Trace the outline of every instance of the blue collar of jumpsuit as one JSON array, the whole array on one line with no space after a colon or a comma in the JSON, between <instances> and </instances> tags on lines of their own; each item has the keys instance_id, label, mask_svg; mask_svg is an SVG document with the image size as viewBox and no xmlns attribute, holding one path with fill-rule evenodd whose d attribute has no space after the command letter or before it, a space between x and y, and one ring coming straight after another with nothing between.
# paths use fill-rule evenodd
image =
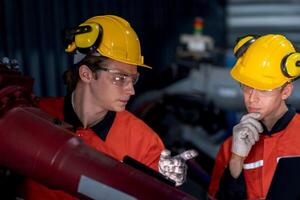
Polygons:
<instances>
[{"instance_id":1,"label":"blue collar of jumpsuit","mask_svg":"<svg viewBox=\"0 0 300 200\"><path fill-rule=\"evenodd\" d=\"M116 116L116 112L110 111L108 111L103 120L94 125L95 126L89 127L104 141L105 141L110 130L113 124L114 120ZM64 100L64 119L65 121L73 126L75 132L77 128L83 127L83 125L74 110L71 103L71 95L67 95Z\"/></svg>"},{"instance_id":2,"label":"blue collar of jumpsuit","mask_svg":"<svg viewBox=\"0 0 300 200\"><path fill-rule=\"evenodd\" d=\"M269 131L263 123L262 124L264 131L260 134L267 135L271 136L271 135L279 132L285 129L292 119L295 116L296 112L295 108L288 106L288 111L279 119L278 120L274 125L270 131Z\"/></svg>"}]
</instances>

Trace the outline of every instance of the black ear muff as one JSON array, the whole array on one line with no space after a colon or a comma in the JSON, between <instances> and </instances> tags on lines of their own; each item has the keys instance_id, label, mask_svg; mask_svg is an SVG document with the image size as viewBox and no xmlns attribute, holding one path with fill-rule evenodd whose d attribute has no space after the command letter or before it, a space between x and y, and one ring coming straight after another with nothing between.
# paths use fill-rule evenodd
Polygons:
<instances>
[{"instance_id":1,"label":"black ear muff","mask_svg":"<svg viewBox=\"0 0 300 200\"><path fill-rule=\"evenodd\" d=\"M234 50L234 54L237 59L241 57L246 51L253 42L257 40L256 39L260 36L250 35L249 35L242 37L237 39L237 40Z\"/></svg>"},{"instance_id":2,"label":"black ear muff","mask_svg":"<svg viewBox=\"0 0 300 200\"><path fill-rule=\"evenodd\" d=\"M69 45L71 45L74 41L76 30L73 28L65 28L62 32L62 38L65 50L66 49L67 49Z\"/></svg>"},{"instance_id":3,"label":"black ear muff","mask_svg":"<svg viewBox=\"0 0 300 200\"><path fill-rule=\"evenodd\" d=\"M288 77L289 78L295 78L299 76L300 74L300 53L296 52L294 52L287 55L282 59L281 64L281 70L284 76Z\"/></svg>"},{"instance_id":4,"label":"black ear muff","mask_svg":"<svg viewBox=\"0 0 300 200\"><path fill-rule=\"evenodd\" d=\"M87 54L94 51L98 48L102 40L103 30L102 26L96 23L90 22L92 23L84 23L74 28L70 29L66 29L64 35L65 33L65 44L66 48L65 48L67 52L72 52L76 50L76 49L82 53Z\"/></svg>"}]
</instances>

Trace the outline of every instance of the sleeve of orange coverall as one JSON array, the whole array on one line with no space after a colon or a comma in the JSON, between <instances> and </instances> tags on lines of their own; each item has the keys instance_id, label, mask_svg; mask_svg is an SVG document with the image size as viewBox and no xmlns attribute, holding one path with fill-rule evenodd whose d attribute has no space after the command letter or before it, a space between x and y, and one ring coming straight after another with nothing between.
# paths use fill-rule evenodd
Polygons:
<instances>
[{"instance_id":1,"label":"sleeve of orange coverall","mask_svg":"<svg viewBox=\"0 0 300 200\"><path fill-rule=\"evenodd\" d=\"M146 146L145 151L145 155L147 155L142 158L142 162L144 163L151 168L157 171L158 171L158 164L162 150L164 149L164 146L161 140L157 134L153 131L151 130L152 133L149 136Z\"/></svg>"},{"instance_id":2,"label":"sleeve of orange coverall","mask_svg":"<svg viewBox=\"0 0 300 200\"><path fill-rule=\"evenodd\" d=\"M243 173L236 179L231 176L228 165L230 159L231 153L231 139L227 139L221 147L215 161L215 165L213 171L211 180L208 193L210 199L217 199L221 200L230 199L246 199L246 187Z\"/></svg>"}]
</instances>

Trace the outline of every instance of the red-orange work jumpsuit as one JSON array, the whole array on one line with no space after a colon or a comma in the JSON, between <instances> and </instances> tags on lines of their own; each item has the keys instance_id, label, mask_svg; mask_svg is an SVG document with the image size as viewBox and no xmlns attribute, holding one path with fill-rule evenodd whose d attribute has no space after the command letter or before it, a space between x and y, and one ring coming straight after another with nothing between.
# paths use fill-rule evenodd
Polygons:
<instances>
[{"instance_id":1,"label":"red-orange work jumpsuit","mask_svg":"<svg viewBox=\"0 0 300 200\"><path fill-rule=\"evenodd\" d=\"M109 112L101 122L90 128L84 129L81 124L72 107L70 98L56 97L58 98L42 98L39 102L39 108L53 116L72 124L76 129L76 135L83 139L84 142L94 148L119 160L121 160L127 155L141 162L155 170L158 170L158 163L161 151L164 149L164 145L158 135L142 121L129 112L128 111L118 112ZM60 200L77 199L62 191L48 189L48 188L32 180L27 180L25 188L26 193L25 195L25 199L47 200L54 199Z\"/></svg>"}]
</instances>

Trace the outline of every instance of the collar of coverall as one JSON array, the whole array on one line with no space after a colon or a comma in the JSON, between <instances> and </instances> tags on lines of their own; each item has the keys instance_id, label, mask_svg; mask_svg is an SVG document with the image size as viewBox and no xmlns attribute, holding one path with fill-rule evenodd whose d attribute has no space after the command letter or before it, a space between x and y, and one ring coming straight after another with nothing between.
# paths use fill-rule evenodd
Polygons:
<instances>
[{"instance_id":1,"label":"collar of coverall","mask_svg":"<svg viewBox=\"0 0 300 200\"><path fill-rule=\"evenodd\" d=\"M271 136L271 135L279 132L285 129L292 119L296 113L296 111L294 107L288 106L288 111L274 124L273 128L269 131L268 130L264 124L262 124L264 131L262 133L263 135L267 135Z\"/></svg>"},{"instance_id":2,"label":"collar of coverall","mask_svg":"<svg viewBox=\"0 0 300 200\"><path fill-rule=\"evenodd\" d=\"M103 120L94 125L95 126L89 127L104 141L105 141L110 129L111 128L116 115L116 112L110 111L108 111ZM66 96L64 100L64 119L65 121L73 126L75 132L77 128L83 127L83 125L82 123L75 112L72 106L71 99L72 94L70 94Z\"/></svg>"}]
</instances>

